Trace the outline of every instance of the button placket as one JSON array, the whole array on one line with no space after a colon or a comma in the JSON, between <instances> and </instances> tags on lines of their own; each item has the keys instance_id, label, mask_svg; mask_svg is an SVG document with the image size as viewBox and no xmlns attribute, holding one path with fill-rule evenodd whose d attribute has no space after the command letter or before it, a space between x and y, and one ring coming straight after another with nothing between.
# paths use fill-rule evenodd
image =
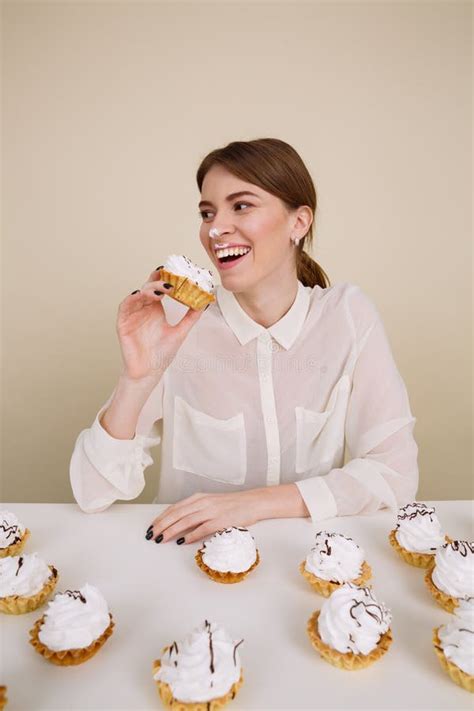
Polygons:
<instances>
[{"instance_id":1,"label":"button placket","mask_svg":"<svg viewBox=\"0 0 474 711\"><path fill-rule=\"evenodd\" d=\"M257 346L257 360L260 383L260 389L261 401L266 438L268 458L267 465L267 485L271 485L278 484L280 480L280 441L274 394L272 372L272 365L273 343L270 335L266 330L258 337Z\"/></svg>"}]
</instances>

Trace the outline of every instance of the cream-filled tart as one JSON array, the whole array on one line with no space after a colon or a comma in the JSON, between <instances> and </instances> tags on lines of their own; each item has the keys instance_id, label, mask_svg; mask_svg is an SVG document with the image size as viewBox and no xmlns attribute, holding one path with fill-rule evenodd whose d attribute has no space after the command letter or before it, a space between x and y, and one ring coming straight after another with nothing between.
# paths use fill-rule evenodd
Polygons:
<instances>
[{"instance_id":1,"label":"cream-filled tart","mask_svg":"<svg viewBox=\"0 0 474 711\"><path fill-rule=\"evenodd\" d=\"M339 668L347 670L357 670L368 666L385 654L392 641L390 625L392 617L385 605L377 600L371 587L359 587L349 582L336 589L324 602L320 610L314 612L308 622L307 631L313 646L326 661Z\"/></svg>"},{"instance_id":2,"label":"cream-filled tart","mask_svg":"<svg viewBox=\"0 0 474 711\"><path fill-rule=\"evenodd\" d=\"M158 271L157 278L166 282L172 284L173 288L166 292L167 295L195 310L203 310L206 306L215 301L215 287L213 281L213 276L211 271L197 266L193 262L183 255L178 255L172 254L166 259L165 263Z\"/></svg>"},{"instance_id":3,"label":"cream-filled tart","mask_svg":"<svg viewBox=\"0 0 474 711\"><path fill-rule=\"evenodd\" d=\"M305 560L300 565L300 572L316 591L320 594L327 597L336 589L345 583L352 582L357 585L364 585L371 578L371 569L366 561L363 549L350 538L339 533L332 533L321 531L315 535L315 543Z\"/></svg>"},{"instance_id":4,"label":"cream-filled tart","mask_svg":"<svg viewBox=\"0 0 474 711\"><path fill-rule=\"evenodd\" d=\"M22 551L30 532L17 518L13 513L6 510L0 510L0 558L17 555Z\"/></svg>"},{"instance_id":5,"label":"cream-filled tart","mask_svg":"<svg viewBox=\"0 0 474 711\"><path fill-rule=\"evenodd\" d=\"M390 543L404 561L416 567L425 568L430 567L437 549L448 540L437 517L434 507L429 507L421 502L414 502L400 508L398 512L396 528L391 531L389 535Z\"/></svg>"},{"instance_id":6,"label":"cream-filled tart","mask_svg":"<svg viewBox=\"0 0 474 711\"><path fill-rule=\"evenodd\" d=\"M212 579L221 583L236 583L241 581L259 564L259 555L256 545L255 540L247 528L241 527L230 527L216 532L212 537L204 541L202 548L197 551L195 558L197 565Z\"/></svg>"},{"instance_id":7,"label":"cream-filled tart","mask_svg":"<svg viewBox=\"0 0 474 711\"><path fill-rule=\"evenodd\" d=\"M43 615L35 624L30 633L30 642L38 653L51 662L60 666L78 665L90 659L102 647L113 632L114 622L106 600L97 588L86 584L78 590L68 590L56 594Z\"/></svg>"},{"instance_id":8,"label":"cream-filled tart","mask_svg":"<svg viewBox=\"0 0 474 711\"><path fill-rule=\"evenodd\" d=\"M58 571L54 566L46 564L44 560L36 553L8 557L0 559L0 612L8 614L20 614L27 613L36 609L44 603L53 591L57 583L58 577Z\"/></svg>"},{"instance_id":9,"label":"cream-filled tart","mask_svg":"<svg viewBox=\"0 0 474 711\"><path fill-rule=\"evenodd\" d=\"M425 581L429 590L439 605L448 611L453 613L461 598L468 597L474 597L474 541L453 540L437 549L434 559L425 574Z\"/></svg>"},{"instance_id":10,"label":"cream-filled tart","mask_svg":"<svg viewBox=\"0 0 474 711\"><path fill-rule=\"evenodd\" d=\"M163 648L162 656L153 663L153 674L161 699L165 705L181 711L215 711L233 699L243 682L242 666L238 650L243 640L233 640L226 630L216 623L206 621L181 640Z\"/></svg>"},{"instance_id":11,"label":"cream-filled tart","mask_svg":"<svg viewBox=\"0 0 474 711\"><path fill-rule=\"evenodd\" d=\"M454 615L448 623L433 630L433 641L436 654L443 668L454 682L470 692L474 692L474 597L467 597L459 600L458 605L454 611Z\"/></svg>"}]
</instances>

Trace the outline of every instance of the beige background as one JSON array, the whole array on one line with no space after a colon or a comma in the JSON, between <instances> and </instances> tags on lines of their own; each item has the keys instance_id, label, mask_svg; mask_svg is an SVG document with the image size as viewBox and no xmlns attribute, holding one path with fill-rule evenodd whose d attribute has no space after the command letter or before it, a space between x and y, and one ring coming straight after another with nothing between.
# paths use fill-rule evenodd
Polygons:
<instances>
[{"instance_id":1,"label":"beige background","mask_svg":"<svg viewBox=\"0 0 474 711\"><path fill-rule=\"evenodd\" d=\"M2 500L7 501L72 501L68 477L69 460L78 431L89 426L114 387L121 363L115 328L117 304L172 252L184 253L202 265L210 266L198 240L196 168L207 152L230 141L272 136L288 141L300 152L315 180L319 198L315 255L332 280L359 283L380 309L417 421L415 433L420 450L421 499L450 499L471 497L472 444L471 65L471 5L459 2L385 3L292 3L3 2L3 16L3 260L4 276ZM159 468L159 455L155 457L141 501L152 500Z\"/></svg>"}]
</instances>

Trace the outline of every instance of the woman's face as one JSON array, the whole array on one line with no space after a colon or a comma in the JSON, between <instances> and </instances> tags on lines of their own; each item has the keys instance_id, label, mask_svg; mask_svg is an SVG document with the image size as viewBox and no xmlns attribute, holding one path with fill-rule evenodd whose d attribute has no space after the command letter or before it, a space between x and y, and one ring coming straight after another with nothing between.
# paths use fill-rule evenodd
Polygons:
<instances>
[{"instance_id":1,"label":"woman's face","mask_svg":"<svg viewBox=\"0 0 474 711\"><path fill-rule=\"evenodd\" d=\"M213 264L217 267L223 286L230 291L241 292L249 289L263 279L273 274L280 277L288 270L295 271L295 248L290 236L304 237L312 221L312 210L305 206L289 213L281 200L257 186L239 179L221 166L213 166L204 178L199 206L202 219L200 239ZM225 257L219 258L219 246L232 245L250 248L246 255L231 261ZM218 236L214 238L208 234L213 229L218 230ZM245 193L238 196L234 193Z\"/></svg>"}]
</instances>

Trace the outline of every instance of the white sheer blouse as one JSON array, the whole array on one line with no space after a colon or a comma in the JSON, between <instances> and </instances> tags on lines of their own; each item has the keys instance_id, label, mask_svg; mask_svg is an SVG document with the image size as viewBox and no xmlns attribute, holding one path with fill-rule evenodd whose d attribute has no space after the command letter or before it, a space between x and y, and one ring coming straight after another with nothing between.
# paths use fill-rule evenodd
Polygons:
<instances>
[{"instance_id":1,"label":"white sheer blouse","mask_svg":"<svg viewBox=\"0 0 474 711\"><path fill-rule=\"evenodd\" d=\"M289 311L269 329L255 323L241 307L232 293L218 285L216 299L191 330L175 358L143 407L133 440L118 440L107 434L98 420L110 403L113 393L97 414L92 426L79 433L70 462L70 479L76 501L85 512L102 511L117 499L133 500L144 488L144 469L153 463L150 450L161 443L161 469L155 502L170 504L197 492L225 492L295 482L314 522L337 515L366 514L386 506L394 509L414 498L418 487L417 445L413 435L414 422L406 389L395 363L378 309L357 285L339 282L325 289L305 287L299 281L297 296ZM174 324L183 316L187 308L170 298L162 300L169 321Z\"/></svg>"}]
</instances>

